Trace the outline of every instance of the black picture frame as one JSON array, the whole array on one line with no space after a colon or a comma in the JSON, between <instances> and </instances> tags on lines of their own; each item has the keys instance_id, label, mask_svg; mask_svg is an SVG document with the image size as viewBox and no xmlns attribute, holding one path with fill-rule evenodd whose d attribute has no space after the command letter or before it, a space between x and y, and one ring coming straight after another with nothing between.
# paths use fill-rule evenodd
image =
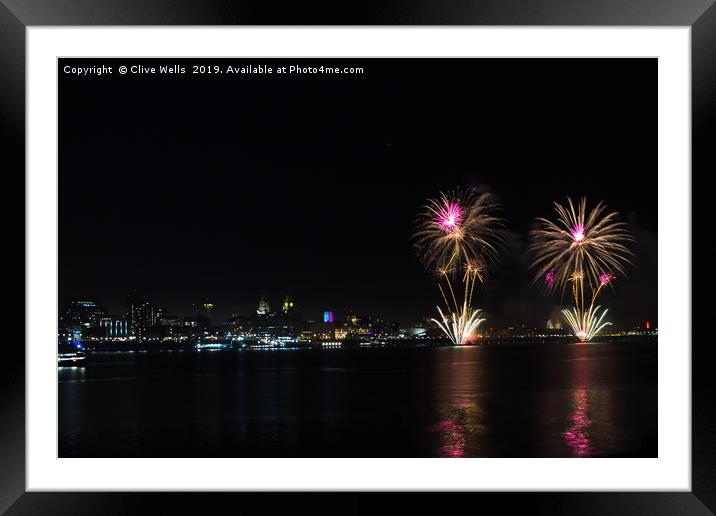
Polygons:
<instances>
[{"instance_id":1,"label":"black picture frame","mask_svg":"<svg viewBox=\"0 0 716 516\"><path fill-rule=\"evenodd\" d=\"M692 177L716 171L716 148L713 137L716 127L716 5L713 0L639 0L572 2L565 0L522 1L518 0L448 0L437 2L403 0L336 3L329 8L296 2L284 7L268 1L204 0L200 2L144 0L95 0L89 3L72 0L0 0L0 120L5 178L25 178L25 58L26 30L29 26L156 25L553 25L690 26L692 42ZM508 513L518 507L534 512L582 514L712 514L716 509L716 453L713 408L716 404L710 373L716 352L707 339L692 342L692 492L587 493L494 493L452 494L451 504L470 496L469 504L496 506ZM244 497L241 503L258 498L253 494L189 494L25 492L25 350L17 341L6 343L3 354L7 364L0 377L0 512L11 514L125 514L157 511L151 506L160 501L163 513L203 512L221 500L236 505L235 496ZM262 511L295 510L297 504L348 512L364 512L384 505L383 493L350 493L347 499L334 500L335 494L301 494L261 497ZM14 246L7 271L25 270L24 244L20 253ZM412 494L408 501L424 510L433 508L422 494ZM24 240L24 228L15 222L9 230Z\"/></svg>"}]
</instances>

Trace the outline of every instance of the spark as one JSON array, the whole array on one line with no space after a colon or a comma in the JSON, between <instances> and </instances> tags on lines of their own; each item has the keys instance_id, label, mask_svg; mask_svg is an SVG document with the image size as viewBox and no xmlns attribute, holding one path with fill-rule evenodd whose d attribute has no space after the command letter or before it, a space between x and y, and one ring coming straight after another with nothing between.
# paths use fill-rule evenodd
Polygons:
<instances>
[{"instance_id":1,"label":"spark","mask_svg":"<svg viewBox=\"0 0 716 516\"><path fill-rule=\"evenodd\" d=\"M462 210L456 202L449 202L445 199L443 199L443 204L437 211L437 215L435 221L446 233L451 233L459 229L459 224L462 218Z\"/></svg>"},{"instance_id":2,"label":"spark","mask_svg":"<svg viewBox=\"0 0 716 516\"><path fill-rule=\"evenodd\" d=\"M536 279L542 278L549 273L553 273L553 280L545 282L547 289L565 291L574 272L583 273L588 284L594 288L598 287L606 270L625 275L624 268L634 254L626 245L633 240L624 223L617 220L618 212L606 213L606 206L601 202L588 212L586 198L582 198L578 205L574 205L571 198L567 198L567 205L553 203L557 217L555 221L539 218L530 234L529 249L534 258L532 265Z\"/></svg>"},{"instance_id":3,"label":"spark","mask_svg":"<svg viewBox=\"0 0 716 516\"><path fill-rule=\"evenodd\" d=\"M469 342L472 338L475 331L485 319L479 317L483 310L470 308L465 300L461 309L456 312L450 313L449 316L445 315L439 307L436 307L440 315L440 320L436 319L430 319L441 329L454 345L463 345Z\"/></svg>"},{"instance_id":4,"label":"spark","mask_svg":"<svg viewBox=\"0 0 716 516\"><path fill-rule=\"evenodd\" d=\"M583 342L588 342L604 328L613 323L606 321L602 322L608 311L606 308L600 315L601 306L597 306L591 305L587 311L581 311L576 308L570 310L564 309L562 313L576 336Z\"/></svg>"},{"instance_id":5,"label":"spark","mask_svg":"<svg viewBox=\"0 0 716 516\"><path fill-rule=\"evenodd\" d=\"M571 231L571 235L574 241L577 242L581 242L583 241L585 236L584 229L584 225L580 223L574 226Z\"/></svg>"},{"instance_id":6,"label":"spark","mask_svg":"<svg viewBox=\"0 0 716 516\"><path fill-rule=\"evenodd\" d=\"M431 319L447 336L454 345L463 345L471 339L476 329L486 319L480 318L481 310L472 309L472 301L476 283L484 281L485 268L490 263L497 261L498 250L503 240L504 223L496 214L499 207L490 193L479 193L474 189L458 190L439 194L438 198L428 200L418 217L414 241L419 257L427 269L437 271L437 284L446 307L446 314L438 305L439 319ZM461 279L464 288L456 288L459 280L457 275L458 271L464 273ZM462 292L462 300L458 300Z\"/></svg>"},{"instance_id":7,"label":"spark","mask_svg":"<svg viewBox=\"0 0 716 516\"><path fill-rule=\"evenodd\" d=\"M604 273L599 276L599 282L600 286L603 286L609 283L614 277L612 274L608 273Z\"/></svg>"},{"instance_id":8,"label":"spark","mask_svg":"<svg viewBox=\"0 0 716 516\"><path fill-rule=\"evenodd\" d=\"M457 271L467 264L478 267L482 270L490 263L497 261L498 249L503 241L502 232L505 223L495 214L499 208L491 193L478 193L475 189L459 190L441 193L438 198L428 200L418 217L414 243L419 257L427 269Z\"/></svg>"}]
</instances>

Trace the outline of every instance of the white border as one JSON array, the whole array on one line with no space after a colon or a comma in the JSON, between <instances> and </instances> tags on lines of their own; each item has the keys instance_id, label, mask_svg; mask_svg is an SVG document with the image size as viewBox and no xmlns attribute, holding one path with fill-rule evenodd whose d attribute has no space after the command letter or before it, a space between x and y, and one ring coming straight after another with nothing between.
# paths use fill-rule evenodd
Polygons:
<instances>
[{"instance_id":1,"label":"white border","mask_svg":"<svg viewBox=\"0 0 716 516\"><path fill-rule=\"evenodd\" d=\"M690 298L690 28L664 28L357 28L57 28L31 27L27 34L27 266L27 490L146 490L323 489L417 490L421 489L506 490L690 490ZM552 56L556 57L659 56L659 127L658 131L659 233L670 237L659 239L659 459L118 459L58 459L56 445L56 290L57 280L56 73L58 56L280 56L285 57L370 56Z\"/></svg>"}]
</instances>

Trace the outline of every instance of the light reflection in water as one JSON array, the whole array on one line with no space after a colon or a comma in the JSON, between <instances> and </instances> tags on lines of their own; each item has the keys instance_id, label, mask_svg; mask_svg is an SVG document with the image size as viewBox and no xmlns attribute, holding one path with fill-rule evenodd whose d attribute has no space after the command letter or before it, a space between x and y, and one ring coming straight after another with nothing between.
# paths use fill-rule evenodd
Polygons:
<instances>
[{"instance_id":1,"label":"light reflection in water","mask_svg":"<svg viewBox=\"0 0 716 516\"><path fill-rule=\"evenodd\" d=\"M439 432L441 444L439 450L439 457L464 457L466 453L467 441L475 439L480 427L476 422L477 418L477 411L475 407L454 407L446 411L443 420L431 428L431 431Z\"/></svg>"},{"instance_id":2,"label":"light reflection in water","mask_svg":"<svg viewBox=\"0 0 716 516\"><path fill-rule=\"evenodd\" d=\"M592 423L588 416L588 392L584 389L577 389L573 394L574 409L570 416L570 421L571 425L563 434L566 443L572 450L573 455L577 457L586 457L591 455L589 430Z\"/></svg>"},{"instance_id":3,"label":"light reflection in water","mask_svg":"<svg viewBox=\"0 0 716 516\"><path fill-rule=\"evenodd\" d=\"M583 346L575 346L571 369L572 383L576 387L571 395L571 412L569 416L569 426L562 434L565 442L570 449L573 456L578 457L587 457L592 455L591 430L592 425L590 399L592 393L589 389L592 385L592 368L595 364L591 359L590 349L595 349L587 344Z\"/></svg>"},{"instance_id":4,"label":"light reflection in water","mask_svg":"<svg viewBox=\"0 0 716 516\"><path fill-rule=\"evenodd\" d=\"M438 456L451 458L475 456L481 435L485 431L480 422L482 415L475 398L480 391L480 350L472 347L445 349L444 361L441 365L437 388L441 395L438 401L438 422L427 430L438 434L439 441Z\"/></svg>"}]
</instances>

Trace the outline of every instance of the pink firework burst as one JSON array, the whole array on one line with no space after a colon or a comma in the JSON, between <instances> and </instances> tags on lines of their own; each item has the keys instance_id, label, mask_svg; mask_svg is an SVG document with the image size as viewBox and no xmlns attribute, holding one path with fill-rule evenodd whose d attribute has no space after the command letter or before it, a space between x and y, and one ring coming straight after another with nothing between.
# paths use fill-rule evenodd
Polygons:
<instances>
[{"instance_id":1,"label":"pink firework burst","mask_svg":"<svg viewBox=\"0 0 716 516\"><path fill-rule=\"evenodd\" d=\"M615 277L611 274L609 273L604 273L599 276L599 281L602 286L608 284Z\"/></svg>"},{"instance_id":2,"label":"pink firework burst","mask_svg":"<svg viewBox=\"0 0 716 516\"><path fill-rule=\"evenodd\" d=\"M571 230L571 234L574 241L578 243L583 241L585 237L585 231L584 224L578 223L573 226Z\"/></svg>"},{"instance_id":3,"label":"pink firework burst","mask_svg":"<svg viewBox=\"0 0 716 516\"><path fill-rule=\"evenodd\" d=\"M450 234L458 228L462 218L462 208L456 203L445 200L442 207L438 210L435 222L445 231Z\"/></svg>"},{"instance_id":4,"label":"pink firework burst","mask_svg":"<svg viewBox=\"0 0 716 516\"><path fill-rule=\"evenodd\" d=\"M555 274L552 270L545 275L545 282L546 282L548 286L552 286L553 282L554 283L555 278Z\"/></svg>"}]
</instances>

